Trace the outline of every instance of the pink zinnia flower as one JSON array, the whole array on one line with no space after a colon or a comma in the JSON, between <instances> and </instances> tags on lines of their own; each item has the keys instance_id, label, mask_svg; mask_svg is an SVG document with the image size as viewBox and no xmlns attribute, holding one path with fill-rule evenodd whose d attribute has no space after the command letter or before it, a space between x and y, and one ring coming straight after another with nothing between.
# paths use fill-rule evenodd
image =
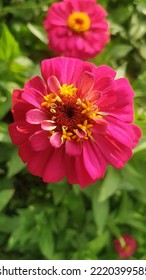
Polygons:
<instances>
[{"instance_id":1,"label":"pink zinnia flower","mask_svg":"<svg viewBox=\"0 0 146 280\"><path fill-rule=\"evenodd\" d=\"M118 254L121 258L127 258L131 256L135 253L137 247L137 243L135 239L134 240L132 236L127 234L123 234L120 238L116 238L114 241L114 245L116 250Z\"/></svg>"},{"instance_id":2,"label":"pink zinnia flower","mask_svg":"<svg viewBox=\"0 0 146 280\"><path fill-rule=\"evenodd\" d=\"M49 48L55 51L59 55L64 55L68 57L72 57L79 58L85 60L93 57L102 51L104 47L109 40L109 27L108 23L105 19L107 13L102 6L101 6L94 0L65 0L57 3L53 3L49 9L46 17L44 22L44 26L47 32L49 43Z\"/></svg>"},{"instance_id":3,"label":"pink zinnia flower","mask_svg":"<svg viewBox=\"0 0 146 280\"><path fill-rule=\"evenodd\" d=\"M13 143L19 146L19 154L23 161L28 163L28 170L35 175L43 177L43 182L57 182L66 176L68 181L72 184L79 184L84 187L103 177L108 163L118 168L122 168L127 161L132 157L132 148L134 148L140 139L141 131L137 126L131 123L133 120L133 92L126 78L122 78L115 80L116 72L108 66L103 66L97 67L93 64L72 58L55 58L42 61L41 68L42 74L44 81L39 77L34 77L27 82L22 90L14 90L13 97L13 107L14 123L9 126L10 135Z\"/></svg>"}]
</instances>

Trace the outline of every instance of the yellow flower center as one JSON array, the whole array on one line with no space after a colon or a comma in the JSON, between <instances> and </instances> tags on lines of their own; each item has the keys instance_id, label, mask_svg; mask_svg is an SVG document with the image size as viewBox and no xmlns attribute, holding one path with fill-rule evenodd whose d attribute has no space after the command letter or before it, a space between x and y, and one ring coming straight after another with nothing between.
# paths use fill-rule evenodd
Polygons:
<instances>
[{"instance_id":1,"label":"yellow flower center","mask_svg":"<svg viewBox=\"0 0 146 280\"><path fill-rule=\"evenodd\" d=\"M72 84L66 85L68 84L63 84L60 88L60 92L56 94L54 93L50 93L44 97L44 101L40 104L48 109L48 119L52 121L56 127L56 128L50 131L50 136L56 132L60 132L62 136L62 144L67 140L72 141L70 140L74 139L78 142L79 141L90 139L94 140L92 134L93 120L98 118L102 118L101 113L100 115L99 109L94 103L88 100L81 100L77 95L77 88Z\"/></svg>"},{"instance_id":2,"label":"yellow flower center","mask_svg":"<svg viewBox=\"0 0 146 280\"><path fill-rule=\"evenodd\" d=\"M89 16L88 17L87 13L81 12L73 12L68 18L67 23L68 27L73 30L73 31L78 33L83 32L85 32L89 30L90 28L90 24L91 24Z\"/></svg>"}]
</instances>

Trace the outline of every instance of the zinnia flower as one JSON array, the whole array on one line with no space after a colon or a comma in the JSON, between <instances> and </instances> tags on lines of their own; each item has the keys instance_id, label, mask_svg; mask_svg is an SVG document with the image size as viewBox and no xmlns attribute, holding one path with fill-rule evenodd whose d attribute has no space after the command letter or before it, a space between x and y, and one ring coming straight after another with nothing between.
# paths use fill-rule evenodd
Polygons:
<instances>
[{"instance_id":1,"label":"zinnia flower","mask_svg":"<svg viewBox=\"0 0 146 280\"><path fill-rule=\"evenodd\" d=\"M60 55L64 55L68 57L72 57L79 58L85 60L93 57L102 51L104 47L109 40L109 27L108 23L105 19L107 13L102 6L101 6L94 0L65 0L57 3L53 3L49 9L46 17L44 22L44 26L47 32L48 39L49 43L49 48L55 51L56 54Z\"/></svg>"},{"instance_id":2,"label":"zinnia flower","mask_svg":"<svg viewBox=\"0 0 146 280\"><path fill-rule=\"evenodd\" d=\"M44 81L38 76L34 77L27 82L22 90L14 90L13 97L13 107L14 123L9 126L9 130L11 138L14 144L19 146L19 154L23 161L28 163L28 170L35 175L43 177L43 182L57 182L66 176L67 180L72 184L79 184L84 187L103 177L108 163L118 168L122 168L127 161L132 157L132 150L136 145L141 135L141 130L135 125L130 123L133 121L133 92L126 78L115 79L116 72L108 66L103 66L97 67L91 63L72 58L53 58L42 61L41 68L42 74Z\"/></svg>"},{"instance_id":3,"label":"zinnia flower","mask_svg":"<svg viewBox=\"0 0 146 280\"><path fill-rule=\"evenodd\" d=\"M133 237L127 234L123 234L120 238L116 238L114 241L114 245L116 250L118 254L121 258L127 258L131 256L135 253L137 247L137 243L135 239L133 239Z\"/></svg>"}]
</instances>

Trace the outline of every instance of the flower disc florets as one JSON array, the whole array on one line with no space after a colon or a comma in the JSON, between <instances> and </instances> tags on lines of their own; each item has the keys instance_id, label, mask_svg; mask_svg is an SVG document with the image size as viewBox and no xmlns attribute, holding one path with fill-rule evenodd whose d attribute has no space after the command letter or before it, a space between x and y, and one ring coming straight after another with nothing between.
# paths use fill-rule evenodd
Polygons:
<instances>
[{"instance_id":1,"label":"flower disc florets","mask_svg":"<svg viewBox=\"0 0 146 280\"><path fill-rule=\"evenodd\" d=\"M94 105L91 101L87 101L83 99L83 101L78 97L77 92L77 88L72 84L68 85L64 83L59 89L58 93L51 93L44 96L44 100L41 105L47 108L49 121L46 123L51 134L58 132L60 133L62 142L60 144L67 140L71 141L72 139L76 139L76 141L81 141L84 139L88 140L88 137L93 138L92 135L91 129L93 126L92 120L98 118L102 118L99 111L97 106Z\"/></svg>"}]
</instances>

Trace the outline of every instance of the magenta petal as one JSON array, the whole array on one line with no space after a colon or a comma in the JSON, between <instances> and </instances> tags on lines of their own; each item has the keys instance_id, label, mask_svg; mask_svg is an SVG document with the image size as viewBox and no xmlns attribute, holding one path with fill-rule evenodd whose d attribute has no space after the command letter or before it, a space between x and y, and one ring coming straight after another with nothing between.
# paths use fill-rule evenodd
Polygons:
<instances>
[{"instance_id":1,"label":"magenta petal","mask_svg":"<svg viewBox=\"0 0 146 280\"><path fill-rule=\"evenodd\" d=\"M67 140L65 144L66 152L68 155L72 156L76 156L81 154L82 150L82 146L81 142L77 142L74 140L69 141Z\"/></svg>"},{"instance_id":2,"label":"magenta petal","mask_svg":"<svg viewBox=\"0 0 146 280\"><path fill-rule=\"evenodd\" d=\"M98 83L98 80L105 77L110 77L115 78L116 74L117 74L115 70L114 70L108 66L104 65L100 66L99 66L95 68L94 69L95 81L97 82L94 84Z\"/></svg>"},{"instance_id":3,"label":"magenta petal","mask_svg":"<svg viewBox=\"0 0 146 280\"><path fill-rule=\"evenodd\" d=\"M108 131L110 135L117 140L125 145L126 145L129 147L134 148L137 143L139 140L141 136L141 130L136 126L132 124L126 123L123 122L115 118L108 116L105 117L108 123L107 131Z\"/></svg>"},{"instance_id":4,"label":"magenta petal","mask_svg":"<svg viewBox=\"0 0 146 280\"><path fill-rule=\"evenodd\" d=\"M89 91L93 88L94 82L94 76L91 72L85 71L81 76L80 81L78 85L78 89L79 93L80 96L84 96Z\"/></svg>"},{"instance_id":5,"label":"magenta petal","mask_svg":"<svg viewBox=\"0 0 146 280\"><path fill-rule=\"evenodd\" d=\"M71 156L68 156L67 153L65 157L66 167L66 175L67 179L70 184L78 184L79 182L77 174L78 170L77 172L76 169L75 157Z\"/></svg>"},{"instance_id":6,"label":"magenta petal","mask_svg":"<svg viewBox=\"0 0 146 280\"><path fill-rule=\"evenodd\" d=\"M50 90L52 93L56 93L57 94L60 90L60 86L61 86L57 78L53 75L49 77L47 81L48 86Z\"/></svg>"},{"instance_id":7,"label":"magenta petal","mask_svg":"<svg viewBox=\"0 0 146 280\"><path fill-rule=\"evenodd\" d=\"M47 113L44 112L38 109L31 109L33 110L29 110L26 114L26 119L28 123L33 124L39 124L44 120L46 120L48 116Z\"/></svg>"},{"instance_id":8,"label":"magenta petal","mask_svg":"<svg viewBox=\"0 0 146 280\"><path fill-rule=\"evenodd\" d=\"M38 131L35 133L30 137L29 138L30 141L33 149L36 151L40 151L45 149L50 145L48 137L48 133L44 131L40 130L42 131Z\"/></svg>"},{"instance_id":9,"label":"magenta petal","mask_svg":"<svg viewBox=\"0 0 146 280\"><path fill-rule=\"evenodd\" d=\"M93 180L103 177L105 173L106 169L106 161L98 148L95 143L94 144L91 140L89 141L84 141L83 150L83 155L84 165L87 171Z\"/></svg>"},{"instance_id":10,"label":"magenta petal","mask_svg":"<svg viewBox=\"0 0 146 280\"><path fill-rule=\"evenodd\" d=\"M27 123L23 121L19 121L21 122L16 122L9 125L8 130L9 128L9 133L12 140L13 144L18 145L20 145L26 141L30 135L36 131L32 126L32 125Z\"/></svg>"},{"instance_id":11,"label":"magenta petal","mask_svg":"<svg viewBox=\"0 0 146 280\"><path fill-rule=\"evenodd\" d=\"M83 138L87 136L87 132L83 130L76 129L76 135L81 138Z\"/></svg>"},{"instance_id":12,"label":"magenta petal","mask_svg":"<svg viewBox=\"0 0 146 280\"><path fill-rule=\"evenodd\" d=\"M41 104L44 100L44 95L40 92L39 91L32 88L28 88L26 89L25 89L22 95L22 98L29 103L40 109L41 109Z\"/></svg>"},{"instance_id":13,"label":"magenta petal","mask_svg":"<svg viewBox=\"0 0 146 280\"><path fill-rule=\"evenodd\" d=\"M99 148L104 157L107 161L108 162L115 167L120 168L122 168L125 164L132 156L132 149L129 147L128 147L114 139L111 135L106 135L106 137L99 134L95 137L95 134L94 137Z\"/></svg>"},{"instance_id":14,"label":"magenta petal","mask_svg":"<svg viewBox=\"0 0 146 280\"><path fill-rule=\"evenodd\" d=\"M51 120L46 120L41 123L41 127L43 130L50 131L54 130L56 127L55 122Z\"/></svg>"},{"instance_id":15,"label":"magenta petal","mask_svg":"<svg viewBox=\"0 0 146 280\"><path fill-rule=\"evenodd\" d=\"M62 138L60 137L62 137L61 133L57 132L55 132L50 138L50 142L53 147L57 148L61 147L61 146L63 142L62 143Z\"/></svg>"},{"instance_id":16,"label":"magenta petal","mask_svg":"<svg viewBox=\"0 0 146 280\"><path fill-rule=\"evenodd\" d=\"M57 78L61 85L65 83L66 84L70 84L75 82L75 75L80 64L81 66L82 62L82 61L78 59L69 58L59 57L55 57L57 58L43 60L41 64L41 68L42 74L43 77L47 84L47 82L49 77L53 75Z\"/></svg>"},{"instance_id":17,"label":"magenta petal","mask_svg":"<svg viewBox=\"0 0 146 280\"><path fill-rule=\"evenodd\" d=\"M95 182L95 179L91 178L90 174L87 171L84 165L84 162L82 156L79 156L75 157L75 159L76 173L78 178L78 182L82 188L86 187L87 185L92 184Z\"/></svg>"},{"instance_id":18,"label":"magenta petal","mask_svg":"<svg viewBox=\"0 0 146 280\"><path fill-rule=\"evenodd\" d=\"M24 90L31 88L35 89L41 93L43 94L41 95L46 95L46 90L47 92L46 86L44 82L39 76L36 76L32 78L27 82L25 83Z\"/></svg>"},{"instance_id":19,"label":"magenta petal","mask_svg":"<svg viewBox=\"0 0 146 280\"><path fill-rule=\"evenodd\" d=\"M29 140L25 141L23 144L22 143L19 147L18 153L20 157L24 163L28 162L31 157L32 157L35 152L32 148L31 144Z\"/></svg>"},{"instance_id":20,"label":"magenta petal","mask_svg":"<svg viewBox=\"0 0 146 280\"><path fill-rule=\"evenodd\" d=\"M43 174L50 157L53 151L53 147L50 145L49 144L47 149L43 151L38 151L37 153L37 151L33 154L29 160L27 167L29 171L33 174L38 176L43 177Z\"/></svg>"},{"instance_id":21,"label":"magenta petal","mask_svg":"<svg viewBox=\"0 0 146 280\"><path fill-rule=\"evenodd\" d=\"M133 140L133 144L132 148L134 148L138 143L142 135L142 131L137 125L133 124L131 124L134 134Z\"/></svg>"},{"instance_id":22,"label":"magenta petal","mask_svg":"<svg viewBox=\"0 0 146 280\"><path fill-rule=\"evenodd\" d=\"M64 157L64 146L63 146L59 149L55 149L49 158L49 160L44 171L43 177L43 181L46 182L57 182L61 180L65 175Z\"/></svg>"}]
</instances>

